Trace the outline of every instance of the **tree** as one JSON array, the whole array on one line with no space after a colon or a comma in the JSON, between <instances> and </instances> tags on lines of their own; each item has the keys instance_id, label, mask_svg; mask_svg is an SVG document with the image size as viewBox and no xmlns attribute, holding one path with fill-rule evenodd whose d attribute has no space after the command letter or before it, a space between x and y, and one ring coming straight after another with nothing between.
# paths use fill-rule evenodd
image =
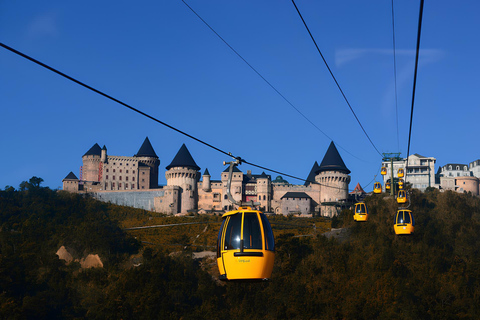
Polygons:
<instances>
[{"instance_id":1,"label":"tree","mask_svg":"<svg viewBox=\"0 0 480 320\"><path fill-rule=\"evenodd\" d=\"M31 187L35 188L40 187L40 184L44 181L43 179L39 177L33 176L34 177L30 178L29 182Z\"/></svg>"}]
</instances>

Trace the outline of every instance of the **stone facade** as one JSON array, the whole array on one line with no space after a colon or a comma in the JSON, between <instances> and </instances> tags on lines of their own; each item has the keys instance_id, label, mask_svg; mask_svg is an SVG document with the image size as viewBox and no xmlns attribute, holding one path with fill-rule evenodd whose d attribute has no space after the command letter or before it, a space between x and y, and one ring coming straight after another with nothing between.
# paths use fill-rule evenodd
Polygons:
<instances>
[{"instance_id":1,"label":"stone facade","mask_svg":"<svg viewBox=\"0 0 480 320\"><path fill-rule=\"evenodd\" d=\"M221 173L221 180L212 180L207 168L200 181L200 169L184 144L166 169L165 175L168 186L158 187L158 169L160 162L147 137L138 153L134 157L108 156L106 147L101 148L96 144L82 157L83 163L80 180L71 172L63 181L64 191L83 193L88 193L100 200L168 214L185 214L191 212L209 213L214 212L223 212L234 208L227 196L228 168ZM271 176L264 173L256 175L249 171L245 174L235 166L233 170L230 191L236 202L254 202L262 211L280 214L298 214L303 216L314 214L332 217L337 214L338 204L345 203L348 198L349 171L343 162L335 146L332 141L320 166L315 162L306 183L302 185L293 185L279 177L272 181Z\"/></svg>"}]
</instances>

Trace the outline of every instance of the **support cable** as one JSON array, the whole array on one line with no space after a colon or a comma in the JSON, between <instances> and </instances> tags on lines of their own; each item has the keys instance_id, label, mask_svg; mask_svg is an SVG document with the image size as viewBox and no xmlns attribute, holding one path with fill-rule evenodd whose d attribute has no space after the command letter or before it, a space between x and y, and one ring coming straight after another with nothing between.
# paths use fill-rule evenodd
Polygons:
<instances>
[{"instance_id":1,"label":"support cable","mask_svg":"<svg viewBox=\"0 0 480 320\"><path fill-rule=\"evenodd\" d=\"M194 140L219 152L235 159L239 161L239 163L245 163L258 168L271 172L302 181L307 182L306 179L301 178L265 167L249 162L241 158L242 157L231 155L233 153L227 152L191 135L168 124L150 115L119 100L72 77L46 64L4 44L0 41L0 46L14 53L51 71L90 90L113 101L122 105L127 108L144 116L177 132ZM307 181L309 182L332 188L337 188L332 186L324 185L314 181Z\"/></svg>"},{"instance_id":2,"label":"support cable","mask_svg":"<svg viewBox=\"0 0 480 320\"><path fill-rule=\"evenodd\" d=\"M210 29L228 48L229 48L252 70L269 86L286 102L306 120L327 138L332 141L335 141L323 131L316 125L304 114L290 101L272 84L257 70L241 55L217 32L190 6L184 0L180 0ZM364 161L354 155L337 143L336 145L355 158L359 160Z\"/></svg>"},{"instance_id":3,"label":"support cable","mask_svg":"<svg viewBox=\"0 0 480 320\"><path fill-rule=\"evenodd\" d=\"M394 84L395 100L396 118L397 140L397 147L400 152L399 132L398 111L397 87L397 82L396 61L396 56L395 31L394 10L394 0L391 0L392 14L392 31L393 37L392 35L393 43L393 50L394 78Z\"/></svg>"},{"instance_id":4,"label":"support cable","mask_svg":"<svg viewBox=\"0 0 480 320\"><path fill-rule=\"evenodd\" d=\"M407 152L407 160L406 167L408 167L409 152L410 148L412 128L413 119L414 105L416 88L416 84L418 67L418 63L420 43L421 33L422 22L423 12L424 0L421 0L420 5L419 16L417 36L416 53L415 62L414 77L412 95L411 112L410 119L409 134ZM408 170L408 168L405 173L405 180L406 182L406 177Z\"/></svg>"},{"instance_id":5,"label":"support cable","mask_svg":"<svg viewBox=\"0 0 480 320\"><path fill-rule=\"evenodd\" d=\"M325 59L318 46L315 40L298 8L296 5L294 0L292 0L293 5L294 5L297 12L301 19L311 38L329 72L341 93L343 97L355 118L363 131L365 135L379 155L381 156L381 154L367 133L357 116L350 104L339 84Z\"/></svg>"}]
</instances>

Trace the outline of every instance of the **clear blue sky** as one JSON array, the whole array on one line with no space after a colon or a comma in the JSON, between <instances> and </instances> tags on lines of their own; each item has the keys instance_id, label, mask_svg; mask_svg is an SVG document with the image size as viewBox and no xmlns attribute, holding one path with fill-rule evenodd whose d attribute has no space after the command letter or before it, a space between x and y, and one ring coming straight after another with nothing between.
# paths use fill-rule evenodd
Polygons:
<instances>
[{"instance_id":1,"label":"clear blue sky","mask_svg":"<svg viewBox=\"0 0 480 320\"><path fill-rule=\"evenodd\" d=\"M0 1L0 41L121 100L173 126L250 162L306 179L314 161L320 163L331 141L305 119L241 60L180 0L164 1ZM184 142L203 172L207 167L213 179L219 179L226 156L135 113L0 47L0 148L0 188L10 185L15 187L34 176L43 178L45 187L58 188L70 170L78 176L82 155L95 143L106 146L110 155L133 156L147 135L161 161L159 182L165 184L165 169ZM395 13L399 134L397 138L392 39L391 2L346 0L332 1L296 0L297 4L328 63L367 132L380 152L407 152L407 148L419 6L420 0L395 0ZM314 124L333 139L352 176L351 189L359 182L364 187L378 174L381 158L362 132L316 50L291 1L228 1L186 0L189 5L284 96ZM425 1L417 86L410 153L436 157L438 167L450 163L467 163L480 158L478 127L480 117L479 92L480 2L473 0L451 1ZM242 164L241 170L260 174L261 170ZM290 183L304 184L297 180L286 178Z\"/></svg>"}]
</instances>

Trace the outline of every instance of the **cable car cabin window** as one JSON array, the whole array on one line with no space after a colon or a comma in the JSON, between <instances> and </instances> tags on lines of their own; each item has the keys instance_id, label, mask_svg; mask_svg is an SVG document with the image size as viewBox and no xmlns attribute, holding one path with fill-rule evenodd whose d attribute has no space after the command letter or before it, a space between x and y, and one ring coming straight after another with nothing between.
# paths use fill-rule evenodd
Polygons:
<instances>
[{"instance_id":1,"label":"cable car cabin window","mask_svg":"<svg viewBox=\"0 0 480 320\"><path fill-rule=\"evenodd\" d=\"M225 234L224 249L227 250L236 249L240 249L240 245L241 225L242 215L240 214L236 214L231 216L230 216Z\"/></svg>"},{"instance_id":2,"label":"cable car cabin window","mask_svg":"<svg viewBox=\"0 0 480 320\"><path fill-rule=\"evenodd\" d=\"M260 215L261 217L265 235L266 240L265 247L266 250L273 251L275 250L274 243L274 236L268 218L264 215L266 214L261 213Z\"/></svg>"},{"instance_id":3,"label":"cable car cabin window","mask_svg":"<svg viewBox=\"0 0 480 320\"><path fill-rule=\"evenodd\" d=\"M408 212L403 212L403 211L399 213L397 217L397 224L404 224L411 223L410 218L410 214L409 216Z\"/></svg>"},{"instance_id":4,"label":"cable car cabin window","mask_svg":"<svg viewBox=\"0 0 480 320\"><path fill-rule=\"evenodd\" d=\"M259 221L255 212L245 212L244 215L243 237L244 243L244 249L262 249L262 236Z\"/></svg>"},{"instance_id":5,"label":"cable car cabin window","mask_svg":"<svg viewBox=\"0 0 480 320\"><path fill-rule=\"evenodd\" d=\"M224 219L221 224L219 232L217 239L217 258L221 257L221 241L224 225L226 220Z\"/></svg>"}]
</instances>

